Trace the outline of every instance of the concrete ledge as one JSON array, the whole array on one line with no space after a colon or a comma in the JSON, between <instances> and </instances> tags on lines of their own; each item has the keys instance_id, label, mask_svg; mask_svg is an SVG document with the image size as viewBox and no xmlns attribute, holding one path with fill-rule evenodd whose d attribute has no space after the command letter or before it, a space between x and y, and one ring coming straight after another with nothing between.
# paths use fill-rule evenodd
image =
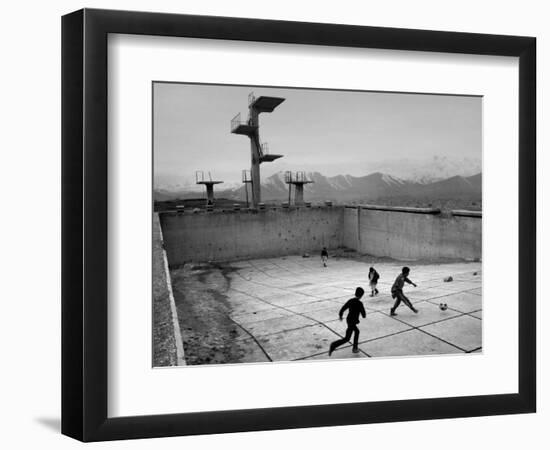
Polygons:
<instances>
[{"instance_id":1,"label":"concrete ledge","mask_svg":"<svg viewBox=\"0 0 550 450\"><path fill-rule=\"evenodd\" d=\"M206 214L211 215L209 216L224 214L230 215L239 214L252 214L265 213L275 211L287 212L307 209L310 210L314 209L323 210L335 210L339 208L344 209L343 205L330 206L324 205L291 205L286 207L281 205L266 205L263 209L247 208L246 207L238 209L216 209L208 211L205 209L194 210L188 207L186 210L171 210L154 212L160 216L181 216L183 215L188 216Z\"/></svg>"},{"instance_id":2,"label":"concrete ledge","mask_svg":"<svg viewBox=\"0 0 550 450\"><path fill-rule=\"evenodd\" d=\"M153 367L170 366L180 366L186 364L183 345L176 307L172 289L167 257L164 248L163 236L158 214L154 213L153 218L153 234L152 238L153 266L153 315L154 319L153 336L154 345L153 362Z\"/></svg>"},{"instance_id":3,"label":"concrete ledge","mask_svg":"<svg viewBox=\"0 0 550 450\"><path fill-rule=\"evenodd\" d=\"M443 212L438 208L421 208L364 204L360 205L300 207L270 207L263 210L216 210L212 212L188 213L167 212L160 215L168 259L171 265L176 266L189 261L224 261L232 259L261 258L304 253L313 253L323 246L336 247L343 245L365 254L407 260L414 260L426 258L456 258L471 260L481 259L481 212L456 210Z\"/></svg>"},{"instance_id":4,"label":"concrete ledge","mask_svg":"<svg viewBox=\"0 0 550 450\"><path fill-rule=\"evenodd\" d=\"M361 209L388 211L421 214L429 214L433 215L442 213L439 208L423 208L407 207L393 206L371 205L359 205L358 207Z\"/></svg>"},{"instance_id":5,"label":"concrete ledge","mask_svg":"<svg viewBox=\"0 0 550 450\"><path fill-rule=\"evenodd\" d=\"M452 210L451 213L453 216L468 217L482 218L482 211L464 210Z\"/></svg>"}]
</instances>

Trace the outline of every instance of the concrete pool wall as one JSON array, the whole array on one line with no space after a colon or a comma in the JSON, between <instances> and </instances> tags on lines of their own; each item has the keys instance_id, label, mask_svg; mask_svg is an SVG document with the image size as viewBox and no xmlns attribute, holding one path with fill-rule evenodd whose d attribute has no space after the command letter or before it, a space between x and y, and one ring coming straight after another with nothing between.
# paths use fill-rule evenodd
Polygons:
<instances>
[{"instance_id":1,"label":"concrete pool wall","mask_svg":"<svg viewBox=\"0 0 550 450\"><path fill-rule=\"evenodd\" d=\"M330 249L345 247L367 254L406 260L433 258L457 258L467 260L481 260L481 212L457 211L443 214L437 209L362 205L358 206L337 206L276 208L270 207L265 210L254 211L170 212L160 214L166 252L171 266L176 266L189 261L217 261L268 257L307 253L317 255L323 246Z\"/></svg>"},{"instance_id":2,"label":"concrete pool wall","mask_svg":"<svg viewBox=\"0 0 550 450\"><path fill-rule=\"evenodd\" d=\"M482 227L481 212L455 211L443 214L437 209L427 208L411 208L368 206L346 207L344 213L344 246L354 249L360 253L403 260L431 259L436 258L455 258L467 260L480 260L482 245Z\"/></svg>"},{"instance_id":3,"label":"concrete pool wall","mask_svg":"<svg viewBox=\"0 0 550 450\"><path fill-rule=\"evenodd\" d=\"M221 211L190 213L164 213L160 215L168 258L170 265L178 265L188 261L218 261L235 259L268 257L310 252L320 253L321 247L334 248L341 247L343 242L344 219L342 207L313 207L309 208L273 208L262 211Z\"/></svg>"}]
</instances>

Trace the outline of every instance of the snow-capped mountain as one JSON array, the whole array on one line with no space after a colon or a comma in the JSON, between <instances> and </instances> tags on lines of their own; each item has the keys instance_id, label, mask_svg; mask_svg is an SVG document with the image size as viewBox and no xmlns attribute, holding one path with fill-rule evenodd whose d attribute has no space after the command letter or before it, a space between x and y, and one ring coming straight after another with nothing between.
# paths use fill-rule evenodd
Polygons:
<instances>
[{"instance_id":1,"label":"snow-capped mountain","mask_svg":"<svg viewBox=\"0 0 550 450\"><path fill-rule=\"evenodd\" d=\"M332 200L338 202L365 201L383 198L416 198L431 199L470 198L481 199L482 175L479 173L469 177L455 176L429 183L406 180L386 173L377 172L361 177L342 175L327 177L318 172L311 172L306 174L308 180L313 182L305 185L305 199L311 201ZM278 172L264 179L261 188L263 201L284 201L288 199L289 193L289 185L285 183L285 177L284 172ZM155 190L155 200L159 201L200 197L205 188L201 191L180 190L173 192L165 190ZM216 187L216 197L243 201L246 197L245 187L241 184L226 190L224 184Z\"/></svg>"},{"instance_id":2,"label":"snow-capped mountain","mask_svg":"<svg viewBox=\"0 0 550 450\"><path fill-rule=\"evenodd\" d=\"M370 165L369 170L384 173L390 173L394 176L408 181L426 184L446 179L458 175L464 177L468 177L482 172L481 160L477 158L463 157L455 157L434 155L423 159L405 158L392 161L385 161Z\"/></svg>"}]
</instances>

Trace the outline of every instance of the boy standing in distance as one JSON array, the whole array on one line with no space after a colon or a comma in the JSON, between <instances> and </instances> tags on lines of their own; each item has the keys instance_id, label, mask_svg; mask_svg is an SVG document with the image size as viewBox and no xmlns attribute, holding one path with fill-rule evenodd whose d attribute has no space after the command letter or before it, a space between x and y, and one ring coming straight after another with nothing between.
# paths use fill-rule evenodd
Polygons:
<instances>
[{"instance_id":1,"label":"boy standing in distance","mask_svg":"<svg viewBox=\"0 0 550 450\"><path fill-rule=\"evenodd\" d=\"M378 294L379 292L377 288L377 283L380 276L379 275L377 271L372 267L370 267L368 276L369 280L369 284L371 289L371 294L370 296L372 297Z\"/></svg>"},{"instance_id":2,"label":"boy standing in distance","mask_svg":"<svg viewBox=\"0 0 550 450\"><path fill-rule=\"evenodd\" d=\"M395 311L401 302L405 303L413 312L418 313L418 310L413 306L408 298L404 295L403 291L404 283L412 284L415 288L417 285L408 278L410 271L409 267L403 267L402 272L396 279L391 289L392 298L396 299L394 306L390 310L390 315L393 316L397 315Z\"/></svg>"},{"instance_id":3,"label":"boy standing in distance","mask_svg":"<svg viewBox=\"0 0 550 450\"><path fill-rule=\"evenodd\" d=\"M355 293L355 297L346 302L339 312L339 319L342 320L343 313L349 308L349 311L346 319L347 323L347 328L345 337L330 344L329 353L329 357L336 348L342 345L350 340L352 333L354 333L353 348L353 353L359 353L358 345L359 331L357 325L359 322L359 314L365 319L366 313L363 304L360 300L364 294L364 290L360 287L357 287Z\"/></svg>"},{"instance_id":4,"label":"boy standing in distance","mask_svg":"<svg viewBox=\"0 0 550 450\"><path fill-rule=\"evenodd\" d=\"M328 256L328 252L326 248L327 247L323 247L321 254L321 257L324 267L327 267Z\"/></svg>"}]
</instances>

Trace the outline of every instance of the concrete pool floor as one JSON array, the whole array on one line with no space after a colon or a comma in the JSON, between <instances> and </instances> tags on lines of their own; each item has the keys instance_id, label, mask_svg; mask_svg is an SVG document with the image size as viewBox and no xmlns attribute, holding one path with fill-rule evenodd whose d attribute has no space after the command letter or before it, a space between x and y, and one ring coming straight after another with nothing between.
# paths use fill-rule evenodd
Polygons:
<instances>
[{"instance_id":1,"label":"concrete pool floor","mask_svg":"<svg viewBox=\"0 0 550 450\"><path fill-rule=\"evenodd\" d=\"M346 322L338 319L339 308L354 294L356 286L362 286L366 292L362 300L368 316L360 322L359 353L353 354L349 342L332 353L331 359L446 354L481 352L482 332L481 262L462 262L426 264L381 261L374 263L351 258L331 258L325 268L318 257L287 256L226 263L216 269L206 266L188 266L171 270L177 307L188 364L284 361L327 359L329 343L345 335ZM189 323L189 310L184 307L184 302L191 302L195 293L200 302L200 291L216 293L214 301L223 301L224 308L211 307L204 314L209 317L220 311L224 318L213 322ZM411 267L410 279L419 287L405 285L405 293L420 312L415 314L403 304L397 310L397 316L391 317L389 311L394 302L390 294L390 287L404 264ZM369 265L374 265L380 274L379 295L371 298L367 277ZM216 348L211 358L193 359L197 346ZM439 303L447 303L449 309L441 311ZM449 276L454 278L450 283L442 280ZM226 322L233 326L229 334ZM201 320L205 317L199 312Z\"/></svg>"}]
</instances>

